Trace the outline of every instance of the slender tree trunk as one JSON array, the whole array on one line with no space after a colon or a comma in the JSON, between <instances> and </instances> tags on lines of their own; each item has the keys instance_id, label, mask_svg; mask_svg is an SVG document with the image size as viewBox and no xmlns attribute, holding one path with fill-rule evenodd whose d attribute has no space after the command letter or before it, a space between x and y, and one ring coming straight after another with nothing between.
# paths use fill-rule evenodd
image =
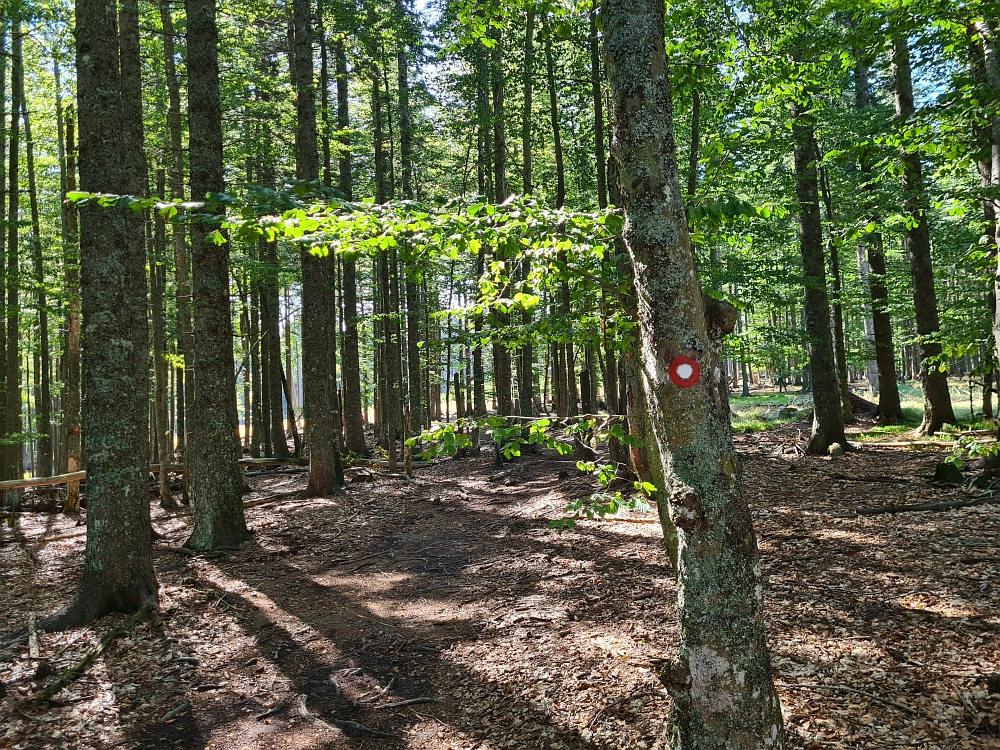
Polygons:
<instances>
[{"instance_id":1,"label":"slender tree trunk","mask_svg":"<svg viewBox=\"0 0 1000 750\"><path fill-rule=\"evenodd\" d=\"M51 476L53 472L53 425L51 415L51 367L49 345L48 312L38 199L34 157L34 145L29 114L25 99L21 98L21 112L24 128L31 222L32 251L35 279L39 334L39 385L37 403L37 429L39 433L37 458L33 468L36 476ZM23 93L23 81L18 85Z\"/></svg>"},{"instance_id":2,"label":"slender tree trunk","mask_svg":"<svg viewBox=\"0 0 1000 750\"><path fill-rule=\"evenodd\" d=\"M20 110L23 93L21 86L23 81L22 30L16 21L12 27L11 125L9 145L7 235L7 261L6 274L7 296L6 323L6 387L3 430L9 442L2 448L4 459L2 468L4 480L21 478L23 471L21 368L19 345L20 341L20 316L19 297L20 277L19 254L19 186ZM17 490L7 496L16 504L18 495Z\"/></svg>"},{"instance_id":3,"label":"slender tree trunk","mask_svg":"<svg viewBox=\"0 0 1000 750\"><path fill-rule=\"evenodd\" d=\"M850 379L847 365L844 327L844 316L841 295L842 283L839 256L839 246L834 235L832 197L827 171L824 167L818 170L821 191L826 212L826 218L829 225L828 243L833 294L834 298L832 306L834 335L834 348L841 404L842 421L846 424L855 422L850 397ZM817 143L816 159L818 164L822 159Z\"/></svg>"},{"instance_id":4,"label":"slender tree trunk","mask_svg":"<svg viewBox=\"0 0 1000 750\"><path fill-rule=\"evenodd\" d=\"M83 416L87 455L87 531L84 567L79 589L68 607L42 624L46 630L73 627L114 611L130 612L156 606L158 590L152 558L148 493L148 334L146 318L145 248L130 227L130 209L89 206L80 210L80 239L83 334L87 354L83 362ZM107 0L77 0L76 9L77 84L80 126L80 186L83 191L121 194L133 183L140 145L132 142L135 124L125 121L115 5Z\"/></svg>"},{"instance_id":5,"label":"slender tree trunk","mask_svg":"<svg viewBox=\"0 0 1000 750\"><path fill-rule=\"evenodd\" d=\"M154 408L154 425L157 438L157 460L160 466L158 475L160 504L161 508L172 508L176 506L169 488L169 478L165 467L170 463L172 437L168 417L167 390L168 390L164 301L166 236L165 223L158 211L155 216L153 252L150 262L150 301L153 342L153 362L155 387ZM161 168L157 173L157 194L163 195L165 188L165 174Z\"/></svg>"},{"instance_id":6,"label":"slender tree trunk","mask_svg":"<svg viewBox=\"0 0 1000 750\"><path fill-rule=\"evenodd\" d=\"M722 336L733 330L736 311L724 304L708 303L699 289L681 196L672 129L668 63L664 54L664 0L605 0L603 10L606 64L614 106L614 152L620 166L626 216L624 238L634 263L641 341L636 363L642 385L642 399L651 424L671 517L678 529L679 653L660 674L672 696L667 739L673 749L728 750L786 746L780 706L772 681L763 620L762 581L755 537L730 433L727 389L715 376Z\"/></svg>"},{"instance_id":7,"label":"slender tree trunk","mask_svg":"<svg viewBox=\"0 0 1000 750\"><path fill-rule=\"evenodd\" d=\"M937 338L940 328L933 272L929 227L920 156L918 152L903 148L900 153L904 206L907 222L905 243L911 271L917 331L920 338L920 378L924 396L924 416L916 434L927 435L934 434L945 424L954 424L955 420L944 364L941 360L942 348ZM904 129L915 113L908 43L904 34L894 37L892 64L896 113Z\"/></svg>"},{"instance_id":8,"label":"slender tree trunk","mask_svg":"<svg viewBox=\"0 0 1000 750\"><path fill-rule=\"evenodd\" d=\"M797 200L800 206L799 223L799 238L805 288L805 308L806 328L809 338L810 366L813 378L814 418L812 432L805 451L811 454L826 454L833 442L847 448L842 418L840 391L833 349L830 319L830 307L827 293L816 157L814 126L804 105L796 102L793 106L793 129Z\"/></svg>"},{"instance_id":9,"label":"slender tree trunk","mask_svg":"<svg viewBox=\"0 0 1000 750\"><path fill-rule=\"evenodd\" d=\"M64 207L65 227L64 264L66 293L68 300L67 322L65 404L64 419L67 437L67 472L71 473L81 470L83 457L81 434L81 315L79 234L76 206L67 203ZM74 119L69 115L66 120L66 147L65 188L68 193L76 190L76 152ZM65 513L78 513L80 508L80 482L74 481L67 484L67 497L63 508Z\"/></svg>"},{"instance_id":10,"label":"slender tree trunk","mask_svg":"<svg viewBox=\"0 0 1000 750\"><path fill-rule=\"evenodd\" d=\"M1000 96L1000 63L994 33L995 32L986 20L975 23L975 30L980 39L983 48L986 79L995 96ZM990 168L990 186L995 190L1000 189L1000 118L994 113L990 119L991 161ZM995 344L995 362L1000 362L1000 306L995 303L1000 297L1000 254L998 254L998 267L994 282L993 297L994 301L993 322L993 333ZM994 199L993 218L996 223L994 227L994 245L1000 248L1000 196Z\"/></svg>"},{"instance_id":11,"label":"slender tree trunk","mask_svg":"<svg viewBox=\"0 0 1000 750\"><path fill-rule=\"evenodd\" d=\"M229 242L218 244L212 241L213 225L204 221L193 224L191 234L194 322L194 410L187 415L191 451L187 461L194 527L186 546L199 550L238 546L251 537L247 529L242 501L243 479L238 463L240 452L233 345L234 337L230 307ZM215 0L187 0L187 43L190 182L192 197L199 200L224 191L223 148ZM214 218L219 209L212 208L205 212Z\"/></svg>"},{"instance_id":12,"label":"slender tree trunk","mask_svg":"<svg viewBox=\"0 0 1000 750\"><path fill-rule=\"evenodd\" d=\"M523 53L524 59L524 69L522 83L523 110L522 115L522 156L523 160L522 189L524 195L529 195L533 192L532 179L532 123L534 59L535 9L533 5L529 5L526 11L526 21ZM519 354L519 412L521 417L530 417L534 415L533 404L535 396L534 385L534 354L532 338L528 336L521 347ZM521 276L527 287L531 269L530 259L525 254L521 263ZM532 310L528 309L521 312L521 324L527 328L533 323L534 315Z\"/></svg>"},{"instance_id":13,"label":"slender tree trunk","mask_svg":"<svg viewBox=\"0 0 1000 750\"><path fill-rule=\"evenodd\" d=\"M312 496L326 496L343 484L343 470L340 455L339 434L339 414L335 413L335 367L331 357L329 321L330 265L327 260L311 253L307 244L301 248L302 284L303 411L305 417L306 440L309 450L309 479L307 491ZM309 0L293 0L294 52L293 56L297 119L295 146L297 180L318 180L319 172L312 48L312 34Z\"/></svg>"},{"instance_id":14,"label":"slender tree trunk","mask_svg":"<svg viewBox=\"0 0 1000 750\"><path fill-rule=\"evenodd\" d=\"M416 274L417 269L407 262L405 285L406 308L408 395L411 434L418 434L428 423L425 419L422 402L420 364L418 343L421 314ZM404 27L403 38L399 43L397 57L398 117L399 121L402 186L402 196L404 200L413 200L413 165L412 130L409 100L409 79L407 47L405 41L408 33L405 29L407 22L402 0L397 3L397 12Z\"/></svg>"},{"instance_id":15,"label":"slender tree trunk","mask_svg":"<svg viewBox=\"0 0 1000 750\"><path fill-rule=\"evenodd\" d=\"M175 274L175 300L180 349L184 364L184 373L179 376L185 398L177 403L178 416L179 458L187 470L188 416L193 411L194 395L194 345L191 304L190 259L184 224L173 223L171 227ZM175 34L169 0L160 0L159 7L163 35L164 69L168 95L167 132L170 151L169 174L171 200L179 201L184 199L184 170L185 152L183 144L180 79L176 69ZM189 501L190 471L185 470L183 477L185 502Z\"/></svg>"},{"instance_id":16,"label":"slender tree trunk","mask_svg":"<svg viewBox=\"0 0 1000 750\"><path fill-rule=\"evenodd\" d=\"M543 13L542 21L550 111L557 182L556 189L556 208L562 208L565 203L565 177L564 158L561 139L561 132L558 102L558 93L556 85L551 26L549 22L547 13Z\"/></svg>"}]
</instances>

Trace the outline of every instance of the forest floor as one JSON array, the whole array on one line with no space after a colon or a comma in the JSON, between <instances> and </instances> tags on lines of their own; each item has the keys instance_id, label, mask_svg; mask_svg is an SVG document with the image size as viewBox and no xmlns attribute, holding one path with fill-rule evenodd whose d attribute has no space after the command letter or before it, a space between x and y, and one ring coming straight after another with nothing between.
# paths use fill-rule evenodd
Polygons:
<instances>
[{"instance_id":1,"label":"forest floor","mask_svg":"<svg viewBox=\"0 0 1000 750\"><path fill-rule=\"evenodd\" d=\"M497 468L491 458L446 460L418 472L415 482L381 476L327 499L302 498L303 475L253 477L251 499L270 499L246 511L256 539L241 552L191 558L162 549L185 541L190 519L154 509L162 612L111 645L86 674L47 706L33 702L47 682L33 678L36 665L21 648L0 669L9 696L0 703L0 748L319 748L447 750L660 748L669 701L657 679L659 661L676 647L675 587L658 528L649 516L582 524L562 535L547 527L570 501L595 489L570 461L546 452ZM1000 505L858 517L857 507L961 499L967 492L931 481L940 453L865 446L841 459L803 457L797 448L809 424L737 435L761 550L770 647L792 748L918 748L944 750L1000 748L1000 538ZM25 513L0 530L0 633L24 627L30 610L45 614L69 600L81 569L84 537L73 520L59 515ZM58 675L76 664L121 618L108 618L87 629L41 636L41 655Z\"/></svg>"}]
</instances>

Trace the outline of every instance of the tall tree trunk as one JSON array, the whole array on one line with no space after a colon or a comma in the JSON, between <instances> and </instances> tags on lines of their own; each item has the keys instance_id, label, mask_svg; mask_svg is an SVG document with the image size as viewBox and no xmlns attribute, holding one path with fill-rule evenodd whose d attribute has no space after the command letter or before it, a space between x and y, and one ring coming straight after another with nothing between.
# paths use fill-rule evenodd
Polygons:
<instances>
[{"instance_id":1,"label":"tall tree trunk","mask_svg":"<svg viewBox=\"0 0 1000 750\"><path fill-rule=\"evenodd\" d=\"M152 558L148 493L148 333L146 317L145 248L129 228L130 209L89 206L80 210L80 242L83 333L87 354L83 362L83 417L87 456L87 531L83 573L77 593L66 609L41 625L47 630L71 627L115 611L131 612L157 605L158 588ZM131 142L135 124L125 123L115 5L107 0L76 0L77 83L80 129L80 186L82 191L121 194L132 184L140 145Z\"/></svg>"},{"instance_id":2,"label":"tall tree trunk","mask_svg":"<svg viewBox=\"0 0 1000 750\"><path fill-rule=\"evenodd\" d=\"M344 331L342 339L342 384L346 450L361 456L368 454L364 431L364 419L362 415L361 374L359 345L356 261L353 256L344 255L342 263L342 292ZM339 163L339 187L349 200L353 198L353 186L349 128L349 97L347 64L344 40L340 38L334 45L337 85L337 126L341 136Z\"/></svg>"},{"instance_id":3,"label":"tall tree trunk","mask_svg":"<svg viewBox=\"0 0 1000 750\"><path fill-rule=\"evenodd\" d=\"M332 359L329 311L330 262L312 253L308 245L304 243L301 247L302 289L303 409L305 420L306 443L309 449L309 477L307 491L312 496L324 497L344 484L339 441L339 415L335 411L335 380L330 379L336 368ZM315 90L313 78L312 33L309 0L293 0L294 52L293 56L297 122L295 142L296 176L299 180L313 181L319 178L318 149L316 126Z\"/></svg>"},{"instance_id":4,"label":"tall tree trunk","mask_svg":"<svg viewBox=\"0 0 1000 750\"><path fill-rule=\"evenodd\" d=\"M20 326L19 292L20 282L19 251L19 187L20 109L23 92L21 85L23 81L22 33L19 22L12 24L11 126L9 144L6 283L7 287L5 397L3 432L8 442L1 448L4 459L0 467L3 479L20 479L23 473L21 368L19 347L20 339ZM18 492L14 491L12 500L16 503Z\"/></svg>"},{"instance_id":5,"label":"tall tree trunk","mask_svg":"<svg viewBox=\"0 0 1000 750\"><path fill-rule=\"evenodd\" d=\"M172 436L168 418L167 389L168 390L164 302L166 237L165 222L158 211L155 216L153 252L150 262L150 302L153 340L153 362L155 387L154 408L154 423L157 440L157 458L160 468L158 476L160 504L161 508L172 508L176 506L169 487L168 473L165 468L170 462ZM163 195L165 188L165 174L161 168L157 173L157 195Z\"/></svg>"},{"instance_id":6,"label":"tall tree trunk","mask_svg":"<svg viewBox=\"0 0 1000 750\"><path fill-rule=\"evenodd\" d=\"M593 103L594 121L594 131L595 158L597 174L598 206L605 209L608 205L607 166L607 160L605 152L605 129L601 80L600 42L597 24L598 7L596 2L589 15L589 38L591 73L591 90Z\"/></svg>"},{"instance_id":7,"label":"tall tree trunk","mask_svg":"<svg viewBox=\"0 0 1000 750\"><path fill-rule=\"evenodd\" d=\"M49 345L48 312L38 199L34 157L34 145L29 114L25 99L21 99L21 114L24 127L31 224L32 251L35 279L39 334L39 392L36 406L37 412L36 424L39 434L37 459L34 465L34 473L38 476L51 476L53 472L53 425L51 417L51 367ZM18 87L24 92L23 80Z\"/></svg>"},{"instance_id":8,"label":"tall tree trunk","mask_svg":"<svg viewBox=\"0 0 1000 750\"><path fill-rule=\"evenodd\" d=\"M179 377L184 398L177 403L179 444L178 449L180 459L187 470L188 416L193 412L194 394L194 343L191 304L190 256L186 241L185 224L173 223L171 227L175 274L175 298L180 350L184 364L184 372ZM169 0L160 0L159 7L163 35L164 69L168 95L167 130L170 157L169 166L170 198L176 202L184 199L184 170L185 152L183 144L180 80L176 67L175 33ZM185 503L189 500L190 471L185 470L183 477Z\"/></svg>"},{"instance_id":9,"label":"tall tree trunk","mask_svg":"<svg viewBox=\"0 0 1000 750\"><path fill-rule=\"evenodd\" d=\"M869 282L872 305L872 321L879 386L879 398L878 419L880 424L887 425L895 424L903 419L899 393L891 318L888 309L888 293L882 233L878 229L869 235L865 246L870 270ZM869 221L880 228L882 219L876 212L875 195L878 189L873 178L874 167L872 154L867 149L859 158L859 167L865 204L869 211ZM869 72L867 63L859 62L855 69L855 106L863 112L873 104L868 80Z\"/></svg>"},{"instance_id":10,"label":"tall tree trunk","mask_svg":"<svg viewBox=\"0 0 1000 750\"><path fill-rule=\"evenodd\" d=\"M562 208L565 203L565 177L564 158L561 139L561 132L558 103L558 93L556 85L551 26L547 13L543 13L542 18L545 57L550 109L550 116L552 131L557 183L556 188L556 208Z\"/></svg>"},{"instance_id":11,"label":"tall tree trunk","mask_svg":"<svg viewBox=\"0 0 1000 750\"><path fill-rule=\"evenodd\" d=\"M7 290L7 268L6 245L7 233L2 229L6 227L7 211L7 181L6 177L8 133L6 126L6 111L7 92L6 87L8 68L7 62L10 56L7 49L6 39L7 23L0 23L0 305L6 300ZM0 436L6 428L7 356L6 314L0 309ZM7 460L6 449L0 445L0 478L3 478L4 466ZM4 503L4 498L0 496L0 503Z\"/></svg>"},{"instance_id":12,"label":"tall tree trunk","mask_svg":"<svg viewBox=\"0 0 1000 750\"><path fill-rule=\"evenodd\" d=\"M845 424L854 422L853 410L850 398L850 380L846 357L843 304L841 298L842 284L839 255L839 246L834 235L833 225L834 221L831 190L826 166L817 171L829 228L828 241L833 296L832 313L833 311L834 348L841 404L842 420ZM817 164L823 159L817 144L816 156Z\"/></svg>"},{"instance_id":13,"label":"tall tree trunk","mask_svg":"<svg viewBox=\"0 0 1000 750\"><path fill-rule=\"evenodd\" d=\"M411 434L419 434L423 427L429 424L425 419L422 398L419 348L418 344L421 313L415 267L407 262L405 283L406 315L407 379ZM397 10L402 28L397 56L398 117L399 123L402 184L402 196L404 200L413 200L413 176L412 131L409 94L408 58L406 40L409 35L403 1L399 0Z\"/></svg>"},{"instance_id":14,"label":"tall tree trunk","mask_svg":"<svg viewBox=\"0 0 1000 750\"><path fill-rule=\"evenodd\" d=\"M920 156L919 152L907 150L904 146L899 154L902 167L903 208L907 218L905 243L911 271L917 331L920 338L920 377L924 398L924 416L916 434L925 435L935 434L944 424L954 424L955 420L944 363L940 361L942 348L937 339L940 329L931 254L930 235ZM908 43L905 34L898 34L893 40L892 70L894 81L895 106L901 127L905 128L915 113Z\"/></svg>"},{"instance_id":15,"label":"tall tree trunk","mask_svg":"<svg viewBox=\"0 0 1000 750\"><path fill-rule=\"evenodd\" d=\"M1000 96L1000 63L993 29L985 20L975 23L975 30L980 39L983 48L986 79L995 97ZM1000 117L991 113L990 124L991 156L990 173L990 186L995 190L1000 189ZM994 301L1000 298L1000 254L998 254L998 268L995 276L993 294L994 302L993 333L995 344L995 362L1000 362L1000 306ZM993 218L996 222L994 228L994 245L1000 248L1000 197L995 197L993 208Z\"/></svg>"},{"instance_id":16,"label":"tall tree trunk","mask_svg":"<svg viewBox=\"0 0 1000 750\"><path fill-rule=\"evenodd\" d=\"M205 221L193 224L191 234L194 322L194 410L187 415L191 449L188 461L194 529L185 546L199 550L239 546L249 538L242 501L243 477L238 463L240 452L233 346L234 336L230 307L229 242L215 243L210 236L214 225ZM187 0L187 39L190 184L193 199L201 200L224 191L223 148L215 0Z\"/></svg>"},{"instance_id":17,"label":"tall tree trunk","mask_svg":"<svg viewBox=\"0 0 1000 750\"><path fill-rule=\"evenodd\" d=\"M525 196L533 192L532 179L532 123L534 57L535 11L534 5L529 4L526 13L526 20L523 55L524 59L524 69L522 83L522 95L523 103L521 140L523 164L522 179L522 190ZM522 417L533 417L534 385L534 355L532 337L527 336L519 351L519 412ZM521 277L527 285L531 270L530 260L525 254L521 263ZM534 317L533 310L525 309L521 315L522 326L528 327L532 324Z\"/></svg>"},{"instance_id":18,"label":"tall tree trunk","mask_svg":"<svg viewBox=\"0 0 1000 750\"><path fill-rule=\"evenodd\" d=\"M806 329L809 338L810 366L813 378L814 415L812 433L806 448L808 454L826 454L833 442L847 448L842 417L840 391L833 349L829 302L827 293L819 194L814 126L805 105L797 102L792 105L796 193L800 208L799 221L799 238L805 290L805 307Z\"/></svg>"},{"instance_id":19,"label":"tall tree trunk","mask_svg":"<svg viewBox=\"0 0 1000 750\"><path fill-rule=\"evenodd\" d=\"M634 265L641 340L637 361L645 411L649 416L664 480L663 494L669 498L670 514L678 530L679 654L660 674L672 696L667 739L674 750L728 750L785 746L781 709L772 681L763 620L762 581L755 537L730 432L727 389L715 376L722 336L733 330L736 312L728 305L707 302L699 288L681 195L672 128L668 64L664 52L664 0L605 0L603 10L606 64L614 107L614 152L620 166L626 216L624 238Z\"/></svg>"},{"instance_id":20,"label":"tall tree trunk","mask_svg":"<svg viewBox=\"0 0 1000 750\"><path fill-rule=\"evenodd\" d=\"M81 470L83 457L81 434L81 316L79 231L76 206L67 203L64 207L65 227L64 265L66 294L68 299L67 322L65 404L64 419L67 437L67 472L71 473ZM72 115L66 118L65 192L76 191L76 150L74 121ZM68 482L64 513L78 513L80 508L80 482Z\"/></svg>"}]
</instances>

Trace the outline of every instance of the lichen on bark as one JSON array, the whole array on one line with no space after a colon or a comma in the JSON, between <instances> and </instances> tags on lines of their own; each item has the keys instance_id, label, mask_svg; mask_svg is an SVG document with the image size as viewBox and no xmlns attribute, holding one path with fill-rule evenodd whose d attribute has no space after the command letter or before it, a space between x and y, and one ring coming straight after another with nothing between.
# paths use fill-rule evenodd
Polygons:
<instances>
[{"instance_id":1,"label":"lichen on bark","mask_svg":"<svg viewBox=\"0 0 1000 750\"><path fill-rule=\"evenodd\" d=\"M657 491L667 498L669 514L676 528L680 639L679 652L660 677L673 696L668 725L668 742L676 750L741 750L785 747L785 736L766 645L762 603L763 590L755 537L730 430L728 396L719 364L720 341L735 326L735 311L725 303L706 300L699 286L681 195L675 151L667 60L664 50L664 0L605 0L603 8L606 65L612 97L614 132L612 149L619 167L626 221L623 236L633 263L640 339L635 359L639 388L637 396L653 444L647 452L664 484ZM678 364L697 364L676 377ZM701 373L691 381L683 373Z\"/></svg>"}]
</instances>

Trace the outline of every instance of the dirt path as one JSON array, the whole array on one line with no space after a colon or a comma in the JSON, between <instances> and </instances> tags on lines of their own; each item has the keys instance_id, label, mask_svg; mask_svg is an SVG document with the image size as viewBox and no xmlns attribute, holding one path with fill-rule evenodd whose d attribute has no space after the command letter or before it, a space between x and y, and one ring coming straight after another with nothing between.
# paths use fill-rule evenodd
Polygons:
<instances>
[{"instance_id":1,"label":"dirt path","mask_svg":"<svg viewBox=\"0 0 1000 750\"><path fill-rule=\"evenodd\" d=\"M162 614L113 646L82 681L57 696L61 704L41 711L28 702L42 683L30 680L34 667L22 654L0 668L9 696L0 705L0 747L37 748L139 747L496 750L503 748L659 748L668 702L657 680L657 663L675 647L675 589L656 523L592 522L560 535L546 527L568 500L593 490L569 461L537 456L497 469L489 458L447 461L420 472L415 482L382 478L326 500L292 498L247 510L256 543L245 551L211 559L158 552ZM773 658L794 748L1000 748L1000 686L989 679L1000 671L997 571L1000 506L858 518L851 512L856 506L955 498L961 491L929 483L936 454L869 449L834 462L783 453L798 437L795 427L738 438L760 539ZM28 513L0 532L0 569L7 584L0 594L0 631L23 626L29 609L45 613L70 596L81 564L82 536L39 542L75 532L66 519ZM103 621L90 630L43 636L43 652L58 673L75 663L112 625ZM253 478L259 498L302 488L303 478ZM186 518L159 521L164 544L179 544L186 536ZM165 723L160 716L188 704Z\"/></svg>"}]
</instances>

